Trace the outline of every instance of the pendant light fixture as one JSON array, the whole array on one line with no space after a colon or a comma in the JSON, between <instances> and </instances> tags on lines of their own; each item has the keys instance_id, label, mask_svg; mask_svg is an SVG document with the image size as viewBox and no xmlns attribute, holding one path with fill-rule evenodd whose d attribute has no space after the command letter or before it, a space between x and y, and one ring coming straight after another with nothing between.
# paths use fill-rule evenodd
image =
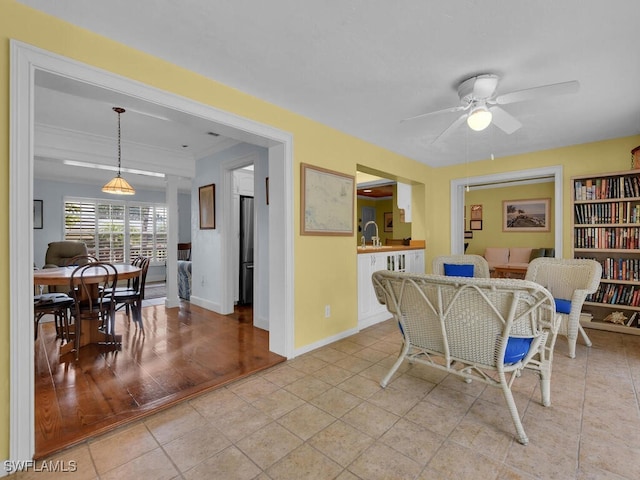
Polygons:
<instances>
[{"instance_id":1,"label":"pendant light fixture","mask_svg":"<svg viewBox=\"0 0 640 480\"><path fill-rule=\"evenodd\" d=\"M125 179L121 177L121 138L120 115L125 112L125 109L120 107L113 107L113 109L118 115L118 172L116 176L105 185L102 189L102 192L119 195L131 195L135 194L135 190Z\"/></svg>"}]
</instances>

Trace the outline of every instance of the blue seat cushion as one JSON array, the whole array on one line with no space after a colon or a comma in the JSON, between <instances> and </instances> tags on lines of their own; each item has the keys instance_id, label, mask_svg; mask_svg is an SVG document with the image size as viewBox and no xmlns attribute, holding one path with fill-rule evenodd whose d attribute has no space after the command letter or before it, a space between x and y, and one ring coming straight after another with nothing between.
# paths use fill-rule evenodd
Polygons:
<instances>
[{"instance_id":1,"label":"blue seat cushion","mask_svg":"<svg viewBox=\"0 0 640 480\"><path fill-rule=\"evenodd\" d=\"M516 363L524 358L527 354L529 350L532 340L532 338L513 337L509 337L506 348L504 358L504 364L511 364Z\"/></svg>"},{"instance_id":2,"label":"blue seat cushion","mask_svg":"<svg viewBox=\"0 0 640 480\"><path fill-rule=\"evenodd\" d=\"M554 298L556 310L556 312L561 313L569 314L571 310L571 302L570 300L560 299L556 299Z\"/></svg>"},{"instance_id":3,"label":"blue seat cushion","mask_svg":"<svg viewBox=\"0 0 640 480\"><path fill-rule=\"evenodd\" d=\"M444 263L444 271L446 276L470 277L474 276L474 264L448 264Z\"/></svg>"}]
</instances>

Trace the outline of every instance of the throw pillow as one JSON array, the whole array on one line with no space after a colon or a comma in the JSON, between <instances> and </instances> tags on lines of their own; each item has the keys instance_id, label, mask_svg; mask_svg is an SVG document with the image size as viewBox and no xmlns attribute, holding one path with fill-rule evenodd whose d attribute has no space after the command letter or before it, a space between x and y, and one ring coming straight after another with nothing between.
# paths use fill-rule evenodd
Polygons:
<instances>
[{"instance_id":1,"label":"throw pillow","mask_svg":"<svg viewBox=\"0 0 640 480\"><path fill-rule=\"evenodd\" d=\"M504 364L511 364L516 363L524 358L527 354L529 350L532 338L516 337L509 337L506 348L504 358Z\"/></svg>"},{"instance_id":2,"label":"throw pillow","mask_svg":"<svg viewBox=\"0 0 640 480\"><path fill-rule=\"evenodd\" d=\"M474 277L474 264L446 264L445 262L444 267L445 276Z\"/></svg>"},{"instance_id":3,"label":"throw pillow","mask_svg":"<svg viewBox=\"0 0 640 480\"><path fill-rule=\"evenodd\" d=\"M556 299L554 298L556 310L556 312L561 313L569 314L571 310L571 302L570 300L560 299Z\"/></svg>"}]
</instances>

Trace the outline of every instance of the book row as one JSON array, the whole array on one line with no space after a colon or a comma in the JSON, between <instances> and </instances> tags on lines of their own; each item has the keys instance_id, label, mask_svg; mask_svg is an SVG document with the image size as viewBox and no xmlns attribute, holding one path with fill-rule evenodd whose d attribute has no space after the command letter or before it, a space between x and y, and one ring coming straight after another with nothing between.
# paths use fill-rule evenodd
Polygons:
<instances>
[{"instance_id":1,"label":"book row","mask_svg":"<svg viewBox=\"0 0 640 480\"><path fill-rule=\"evenodd\" d=\"M605 304L629 306L640 306L640 286L633 285L613 284L601 283L595 293L588 295L586 301Z\"/></svg>"},{"instance_id":2,"label":"book row","mask_svg":"<svg viewBox=\"0 0 640 480\"><path fill-rule=\"evenodd\" d=\"M588 258L598 261L602 267L602 279L607 280L640 281L640 258L614 258L608 257L603 259L599 259L590 257L575 257L578 258Z\"/></svg>"},{"instance_id":3,"label":"book row","mask_svg":"<svg viewBox=\"0 0 640 480\"><path fill-rule=\"evenodd\" d=\"M600 224L623 223L629 224L640 223L640 206L637 202L623 201L618 202L579 204L574 204L575 224Z\"/></svg>"},{"instance_id":4,"label":"book row","mask_svg":"<svg viewBox=\"0 0 640 480\"><path fill-rule=\"evenodd\" d=\"M574 229L574 248L611 249L638 249L640 244L640 227L579 227L577 225Z\"/></svg>"},{"instance_id":5,"label":"book row","mask_svg":"<svg viewBox=\"0 0 640 480\"><path fill-rule=\"evenodd\" d=\"M635 175L632 176L606 177L590 179L574 180L574 200L581 200L615 199L620 198L640 197L640 179Z\"/></svg>"}]
</instances>

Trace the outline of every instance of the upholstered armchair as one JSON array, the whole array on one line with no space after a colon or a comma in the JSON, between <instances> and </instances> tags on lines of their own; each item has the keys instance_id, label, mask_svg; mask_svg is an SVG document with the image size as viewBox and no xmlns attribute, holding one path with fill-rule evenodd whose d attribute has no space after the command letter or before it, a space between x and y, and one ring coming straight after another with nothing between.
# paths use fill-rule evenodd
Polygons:
<instances>
[{"instance_id":1,"label":"upholstered armchair","mask_svg":"<svg viewBox=\"0 0 640 480\"><path fill-rule=\"evenodd\" d=\"M43 268L51 268L67 266L72 259L77 256L84 256L88 255L87 245L83 242L73 241L56 241L48 244L48 248L45 257L45 264ZM48 289L49 293L69 293L69 289L68 286L49 286Z\"/></svg>"},{"instance_id":2,"label":"upholstered armchair","mask_svg":"<svg viewBox=\"0 0 640 480\"><path fill-rule=\"evenodd\" d=\"M45 263L44 268L48 268L66 266L71 259L79 255L88 256L87 246L84 242L72 241L56 241L48 244L48 248L45 257Z\"/></svg>"}]
</instances>

